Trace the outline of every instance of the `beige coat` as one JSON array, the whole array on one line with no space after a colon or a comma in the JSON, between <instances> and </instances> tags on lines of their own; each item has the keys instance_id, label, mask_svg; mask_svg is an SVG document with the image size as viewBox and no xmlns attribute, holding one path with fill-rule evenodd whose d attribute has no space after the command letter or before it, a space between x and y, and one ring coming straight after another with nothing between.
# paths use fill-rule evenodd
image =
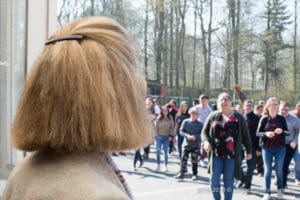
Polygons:
<instances>
[{"instance_id":1,"label":"beige coat","mask_svg":"<svg viewBox=\"0 0 300 200\"><path fill-rule=\"evenodd\" d=\"M2 200L98 200L102 199L117 200L129 199L121 182L110 167L99 153L84 153L62 154L62 155L46 152L38 152L28 156L19 163L10 175L5 188Z\"/></svg>"}]
</instances>

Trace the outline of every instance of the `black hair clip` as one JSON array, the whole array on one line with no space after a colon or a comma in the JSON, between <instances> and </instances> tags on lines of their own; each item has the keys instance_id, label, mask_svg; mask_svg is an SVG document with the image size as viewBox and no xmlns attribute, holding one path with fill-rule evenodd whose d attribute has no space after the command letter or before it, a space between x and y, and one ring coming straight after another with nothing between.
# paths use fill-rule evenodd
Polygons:
<instances>
[{"instance_id":1,"label":"black hair clip","mask_svg":"<svg viewBox=\"0 0 300 200\"><path fill-rule=\"evenodd\" d=\"M71 36L61 37L51 39L46 42L45 41L45 45L46 45L57 42L68 40L82 40L83 38L83 36L81 35L69 35Z\"/></svg>"}]
</instances>

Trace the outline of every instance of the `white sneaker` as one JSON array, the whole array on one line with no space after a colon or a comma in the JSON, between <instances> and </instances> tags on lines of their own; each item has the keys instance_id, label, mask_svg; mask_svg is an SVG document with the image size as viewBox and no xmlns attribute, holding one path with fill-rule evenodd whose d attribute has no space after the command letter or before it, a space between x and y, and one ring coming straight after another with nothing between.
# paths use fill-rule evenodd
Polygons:
<instances>
[{"instance_id":1,"label":"white sneaker","mask_svg":"<svg viewBox=\"0 0 300 200\"><path fill-rule=\"evenodd\" d=\"M277 198L278 200L282 200L283 198L283 192L279 191L277 193Z\"/></svg>"},{"instance_id":2,"label":"white sneaker","mask_svg":"<svg viewBox=\"0 0 300 200\"><path fill-rule=\"evenodd\" d=\"M167 172L168 170L168 168L166 164L164 167L164 172Z\"/></svg>"},{"instance_id":3,"label":"white sneaker","mask_svg":"<svg viewBox=\"0 0 300 200\"><path fill-rule=\"evenodd\" d=\"M272 197L268 194L265 194L262 199L263 200L270 200L271 198Z\"/></svg>"},{"instance_id":4,"label":"white sneaker","mask_svg":"<svg viewBox=\"0 0 300 200\"><path fill-rule=\"evenodd\" d=\"M157 165L156 171L159 172L160 170L160 165Z\"/></svg>"}]
</instances>

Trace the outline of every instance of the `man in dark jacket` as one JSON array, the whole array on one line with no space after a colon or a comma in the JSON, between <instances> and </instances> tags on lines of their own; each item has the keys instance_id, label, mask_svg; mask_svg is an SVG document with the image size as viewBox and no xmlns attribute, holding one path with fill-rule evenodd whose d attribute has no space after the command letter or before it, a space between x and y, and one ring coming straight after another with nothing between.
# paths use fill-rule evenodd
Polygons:
<instances>
[{"instance_id":1,"label":"man in dark jacket","mask_svg":"<svg viewBox=\"0 0 300 200\"><path fill-rule=\"evenodd\" d=\"M242 187L246 189L248 194L250 192L251 184L254 170L256 166L257 159L257 155L261 155L261 149L259 146L259 137L256 136L257 127L260 119L253 111L254 105L253 101L249 100L245 100L244 105L245 117L250 135L251 136L252 146L252 150L251 155L252 153L252 159L248 160L247 161L247 169L242 179L242 181L238 186L238 187Z\"/></svg>"}]
</instances>

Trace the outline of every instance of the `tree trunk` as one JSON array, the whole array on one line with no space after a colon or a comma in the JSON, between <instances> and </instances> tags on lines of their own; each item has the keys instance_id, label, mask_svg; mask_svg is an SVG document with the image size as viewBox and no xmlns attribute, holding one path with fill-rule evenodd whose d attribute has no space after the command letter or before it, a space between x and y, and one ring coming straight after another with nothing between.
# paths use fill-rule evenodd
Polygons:
<instances>
[{"instance_id":1,"label":"tree trunk","mask_svg":"<svg viewBox=\"0 0 300 200\"><path fill-rule=\"evenodd\" d=\"M198 2L197 0L195 1L194 16L194 33L193 50L193 60L192 77L192 87L194 90L195 86L195 79L196 63L196 56L197 38L196 40L197 34L197 14L198 6Z\"/></svg>"},{"instance_id":2,"label":"tree trunk","mask_svg":"<svg viewBox=\"0 0 300 200\"><path fill-rule=\"evenodd\" d=\"M264 43L265 45L265 60L264 77L264 94L265 100L267 97L267 93L269 86L269 73L270 55L270 40L271 39L267 38ZM271 29L271 0L268 0L267 15L267 24L266 37L270 37L267 35L270 33Z\"/></svg>"},{"instance_id":3,"label":"tree trunk","mask_svg":"<svg viewBox=\"0 0 300 200\"><path fill-rule=\"evenodd\" d=\"M206 31L204 26L203 9L203 1L200 1L200 6L199 15L200 19L201 35L202 49L202 53L204 60L204 79L203 88L205 92L205 93L209 95L210 89L210 81L211 61L211 42L212 26L212 12L213 0L210 0L209 3L209 19L208 30Z\"/></svg>"},{"instance_id":4,"label":"tree trunk","mask_svg":"<svg viewBox=\"0 0 300 200\"><path fill-rule=\"evenodd\" d=\"M297 6L298 8L297 3L298 0L295 0L294 3L294 10L295 14L294 19L294 36L293 40L294 38L293 44L294 42L293 49L294 53L293 58L293 72L294 70L293 79L294 79L293 84L293 89L295 94L297 91Z\"/></svg>"},{"instance_id":5,"label":"tree trunk","mask_svg":"<svg viewBox=\"0 0 300 200\"><path fill-rule=\"evenodd\" d=\"M200 19L201 35L202 53L204 61L204 82L202 86L203 86L203 90L206 92L208 90L207 85L207 79L210 77L207 77L208 60L207 55L207 48L206 35L206 31L204 27L203 10L203 1L200 1L200 5L199 16Z\"/></svg>"},{"instance_id":6,"label":"tree trunk","mask_svg":"<svg viewBox=\"0 0 300 200\"><path fill-rule=\"evenodd\" d=\"M94 16L95 12L95 0L91 0L91 16Z\"/></svg>"},{"instance_id":7,"label":"tree trunk","mask_svg":"<svg viewBox=\"0 0 300 200\"><path fill-rule=\"evenodd\" d=\"M163 67L163 84L167 85L168 80L168 76L169 66L170 65L168 61L168 48L167 50L168 42L168 22L163 22L165 23L164 28L164 33L163 50L163 56L162 54L163 59L162 63ZM166 14L167 16L167 13L165 13ZM165 11L166 12L166 8Z\"/></svg>"},{"instance_id":8,"label":"tree trunk","mask_svg":"<svg viewBox=\"0 0 300 200\"><path fill-rule=\"evenodd\" d=\"M206 88L208 89L205 91L207 95L210 95L210 80L211 64L211 42L212 28L212 24L213 8L213 0L210 0L210 14L209 18L208 33L208 48L207 63L207 67L205 77L207 78L206 82L207 82Z\"/></svg>"},{"instance_id":9,"label":"tree trunk","mask_svg":"<svg viewBox=\"0 0 300 200\"><path fill-rule=\"evenodd\" d=\"M174 76L174 34L173 30L174 26L174 9L173 2L176 0L172 0L172 2L170 8L170 63L169 80L169 84L170 88L173 88Z\"/></svg>"},{"instance_id":10,"label":"tree trunk","mask_svg":"<svg viewBox=\"0 0 300 200\"><path fill-rule=\"evenodd\" d=\"M184 57L184 52L185 36L185 20L186 8L186 4L187 0L184 0L184 2L182 12L180 10L181 21L180 38L180 56L182 71L183 85L185 88L186 84L186 69Z\"/></svg>"},{"instance_id":11,"label":"tree trunk","mask_svg":"<svg viewBox=\"0 0 300 200\"><path fill-rule=\"evenodd\" d=\"M175 38L176 43L176 47L175 52L176 57L175 60L175 88L177 92L179 89L179 85L180 63L179 65L180 61L180 20L179 9L180 9L177 5L176 10L176 35L175 33L176 39ZM177 1L178 3L178 0Z\"/></svg>"},{"instance_id":12,"label":"tree trunk","mask_svg":"<svg viewBox=\"0 0 300 200\"><path fill-rule=\"evenodd\" d=\"M145 75L146 79L149 79L148 74L148 36L147 38L148 34L148 19L149 21L148 16L149 18L148 13L148 6L149 8L148 0L146 0L146 11L145 15L146 13L144 28L144 59Z\"/></svg>"}]
</instances>

